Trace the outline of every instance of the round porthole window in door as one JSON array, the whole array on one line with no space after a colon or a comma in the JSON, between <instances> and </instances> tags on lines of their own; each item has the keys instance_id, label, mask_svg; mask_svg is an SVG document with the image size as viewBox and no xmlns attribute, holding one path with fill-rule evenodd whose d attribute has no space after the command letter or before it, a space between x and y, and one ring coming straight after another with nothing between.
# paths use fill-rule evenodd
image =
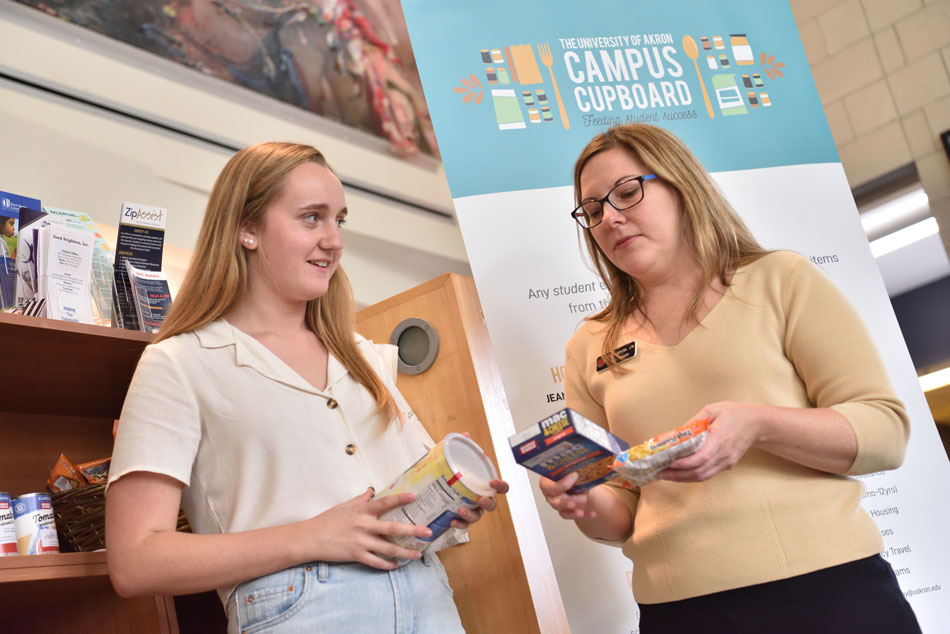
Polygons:
<instances>
[{"instance_id":1,"label":"round porthole window in door","mask_svg":"<svg viewBox=\"0 0 950 634\"><path fill-rule=\"evenodd\" d=\"M389 343L398 347L398 371L408 374L419 374L426 371L434 363L439 351L439 341L438 334L434 326L425 320L417 318L408 318L399 323L392 332Z\"/></svg>"}]
</instances>

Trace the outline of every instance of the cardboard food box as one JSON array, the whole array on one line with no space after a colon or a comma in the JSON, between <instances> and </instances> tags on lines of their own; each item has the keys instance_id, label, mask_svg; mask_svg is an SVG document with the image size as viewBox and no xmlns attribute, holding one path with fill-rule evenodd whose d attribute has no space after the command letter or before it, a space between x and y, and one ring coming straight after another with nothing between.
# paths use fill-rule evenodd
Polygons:
<instances>
[{"instance_id":1,"label":"cardboard food box","mask_svg":"<svg viewBox=\"0 0 950 634\"><path fill-rule=\"evenodd\" d=\"M558 480L575 471L581 472L578 481L571 489L571 493L582 492L619 476L611 468L615 455L628 448L629 444L570 408L566 408L508 438L516 461L524 467L553 480Z\"/></svg>"}]
</instances>

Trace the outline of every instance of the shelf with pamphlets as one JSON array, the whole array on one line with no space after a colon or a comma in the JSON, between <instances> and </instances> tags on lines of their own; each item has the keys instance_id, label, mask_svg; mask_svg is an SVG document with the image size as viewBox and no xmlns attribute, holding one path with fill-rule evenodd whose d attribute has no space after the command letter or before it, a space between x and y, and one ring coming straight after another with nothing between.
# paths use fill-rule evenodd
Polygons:
<instances>
[{"instance_id":1,"label":"shelf with pamphlets","mask_svg":"<svg viewBox=\"0 0 950 634\"><path fill-rule=\"evenodd\" d=\"M79 211L43 205L38 199L0 191L0 309L11 313L50 318L76 323L108 325L151 333L157 332L171 303L171 295L166 276L161 269L167 209L126 202L122 204L116 250L108 244L89 215Z\"/></svg>"}]
</instances>

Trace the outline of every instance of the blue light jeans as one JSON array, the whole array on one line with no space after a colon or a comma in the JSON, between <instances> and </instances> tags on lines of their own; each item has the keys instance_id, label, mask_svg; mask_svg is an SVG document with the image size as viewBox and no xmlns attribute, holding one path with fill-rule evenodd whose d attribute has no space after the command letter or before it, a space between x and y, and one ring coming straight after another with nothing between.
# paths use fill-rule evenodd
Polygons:
<instances>
[{"instance_id":1,"label":"blue light jeans","mask_svg":"<svg viewBox=\"0 0 950 634\"><path fill-rule=\"evenodd\" d=\"M226 605L229 634L309 634L326 632L336 634L464 634L445 571L435 554L426 552L422 560L413 561L393 571L383 571L355 563L340 564L319 562L294 567L239 584Z\"/></svg>"}]
</instances>

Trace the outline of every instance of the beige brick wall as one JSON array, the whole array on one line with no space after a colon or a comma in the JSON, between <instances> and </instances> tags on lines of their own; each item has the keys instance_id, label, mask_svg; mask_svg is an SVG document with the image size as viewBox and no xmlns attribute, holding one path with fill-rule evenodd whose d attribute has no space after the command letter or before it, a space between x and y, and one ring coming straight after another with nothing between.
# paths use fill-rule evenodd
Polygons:
<instances>
[{"instance_id":1,"label":"beige brick wall","mask_svg":"<svg viewBox=\"0 0 950 634\"><path fill-rule=\"evenodd\" d=\"M940 142L939 133L950 129L950 0L790 0L805 50L850 186L863 184L913 160L941 228L944 243L950 253L950 162Z\"/></svg>"}]
</instances>

